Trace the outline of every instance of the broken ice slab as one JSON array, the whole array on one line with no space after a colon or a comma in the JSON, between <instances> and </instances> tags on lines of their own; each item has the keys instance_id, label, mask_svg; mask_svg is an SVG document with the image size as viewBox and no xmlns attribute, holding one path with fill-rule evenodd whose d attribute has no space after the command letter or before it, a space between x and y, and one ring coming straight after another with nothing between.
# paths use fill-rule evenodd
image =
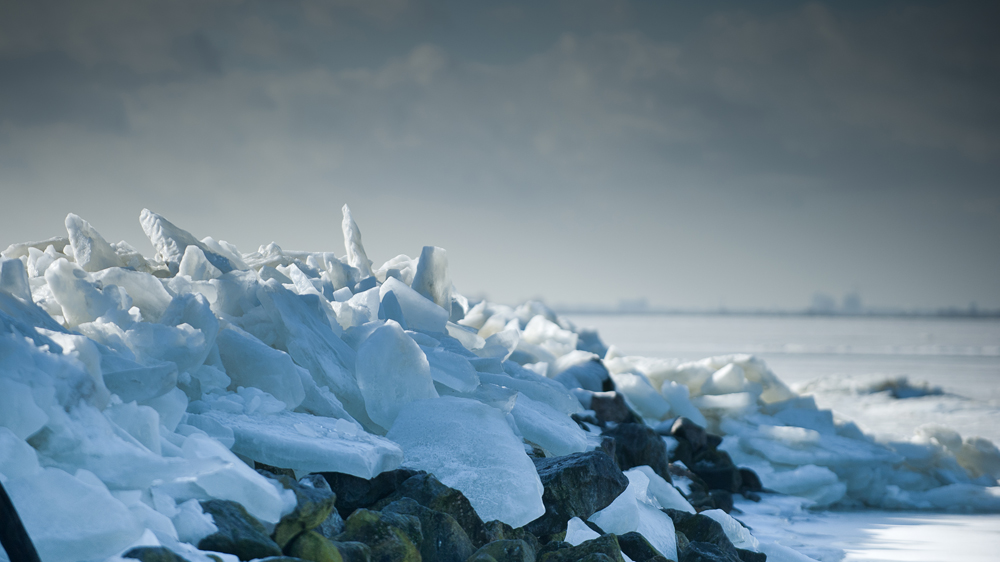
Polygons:
<instances>
[{"instance_id":1,"label":"broken ice slab","mask_svg":"<svg viewBox=\"0 0 1000 562\"><path fill-rule=\"evenodd\" d=\"M403 453L396 444L384 438L366 433L348 420L326 418L287 411L260 417L229 413L213 409L200 413L204 416L214 420L233 430L235 441L232 450L236 453L259 462L304 473L315 472L338 472L369 479L384 471L396 468L402 461Z\"/></svg>"},{"instance_id":2,"label":"broken ice slab","mask_svg":"<svg viewBox=\"0 0 1000 562\"><path fill-rule=\"evenodd\" d=\"M435 303L395 278L390 277L380 286L380 298L384 298L387 292L393 292L396 298L408 325L409 329L430 333L445 332L449 317L449 313Z\"/></svg>"},{"instance_id":3,"label":"broken ice slab","mask_svg":"<svg viewBox=\"0 0 1000 562\"><path fill-rule=\"evenodd\" d=\"M473 400L448 396L440 398L411 402L401 410L387 437L400 445L405 453L405 466L430 472L447 486L458 489L465 495L483 520L499 520L514 527L521 527L546 512L542 500L543 487L533 463L525 453L522 441L513 433L502 411Z\"/></svg>"}]
</instances>

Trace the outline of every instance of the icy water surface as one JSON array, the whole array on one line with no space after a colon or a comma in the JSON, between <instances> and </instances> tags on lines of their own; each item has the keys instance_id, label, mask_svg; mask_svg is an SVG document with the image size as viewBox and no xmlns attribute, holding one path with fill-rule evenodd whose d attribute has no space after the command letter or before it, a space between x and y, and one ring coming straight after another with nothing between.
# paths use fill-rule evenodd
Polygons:
<instances>
[{"instance_id":1,"label":"icy water surface","mask_svg":"<svg viewBox=\"0 0 1000 562\"><path fill-rule=\"evenodd\" d=\"M832 409L836 416L855 421L866 431L886 439L906 439L922 424L933 423L949 426L964 436L981 436L1000 443L1000 319L799 317L791 316L595 315L567 315L577 325L597 328L606 344L615 344L623 354L690 360L731 353L752 353L764 359L775 373L799 392L814 395L820 407ZM1000 560L1000 515L980 515L868 511L854 512L802 510L796 499L766 498L760 505L744 501L738 506L746 512L739 517L762 539L774 540L821 561L879 562L885 561L944 562L954 560L982 562ZM890 382L903 377L918 396L900 399L892 395Z\"/></svg>"}]
</instances>

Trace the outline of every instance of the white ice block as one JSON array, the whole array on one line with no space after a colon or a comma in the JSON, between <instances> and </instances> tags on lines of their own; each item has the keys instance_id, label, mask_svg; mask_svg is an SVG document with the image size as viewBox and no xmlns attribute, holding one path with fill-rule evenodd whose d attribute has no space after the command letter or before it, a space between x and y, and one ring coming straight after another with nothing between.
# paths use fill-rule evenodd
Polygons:
<instances>
[{"instance_id":1,"label":"white ice block","mask_svg":"<svg viewBox=\"0 0 1000 562\"><path fill-rule=\"evenodd\" d=\"M380 300L389 290L394 293L406 320L409 329L426 332L445 332L449 317L449 313L433 302L395 278L390 277L381 286L379 290Z\"/></svg>"},{"instance_id":2,"label":"white ice block","mask_svg":"<svg viewBox=\"0 0 1000 562\"><path fill-rule=\"evenodd\" d=\"M210 410L201 415L232 429L235 439L232 451L263 463L284 468L290 468L302 473L328 471L346 473L365 479L370 479L382 472L396 468L402 460L403 454L398 446L387 439L367 433L348 420L328 418L286 411L266 416L250 416Z\"/></svg>"},{"instance_id":3,"label":"white ice block","mask_svg":"<svg viewBox=\"0 0 1000 562\"><path fill-rule=\"evenodd\" d=\"M236 328L220 330L217 340L219 351L226 373L231 379L230 388L234 390L237 386L255 387L265 391L283 402L289 410L295 409L305 399L305 392L301 380L300 371L305 371L293 362L288 354L268 347L255 338Z\"/></svg>"},{"instance_id":4,"label":"white ice block","mask_svg":"<svg viewBox=\"0 0 1000 562\"><path fill-rule=\"evenodd\" d=\"M446 251L442 248L431 246L424 246L418 261L411 287L416 291L442 308L450 315L451 307L451 282L447 273L448 262Z\"/></svg>"},{"instance_id":5,"label":"white ice block","mask_svg":"<svg viewBox=\"0 0 1000 562\"><path fill-rule=\"evenodd\" d=\"M365 406L369 416L374 422L385 428L391 427L399 412L407 403L417 400L437 397L428 361L418 345L404 333L398 323L390 320L373 332L358 349L356 368L358 384L365 401Z\"/></svg>"},{"instance_id":6,"label":"white ice block","mask_svg":"<svg viewBox=\"0 0 1000 562\"><path fill-rule=\"evenodd\" d=\"M477 401L454 397L442 397L437 399L421 400L409 403L400 412L386 437L401 445L405 455L405 465L432 473L444 484L462 491L483 520L497 519L515 527L520 527L542 515L545 509L541 499L543 487L532 462L526 455L521 440L516 437L500 411Z\"/></svg>"},{"instance_id":7,"label":"white ice block","mask_svg":"<svg viewBox=\"0 0 1000 562\"><path fill-rule=\"evenodd\" d=\"M123 265L115 250L91 224L73 213L69 213L65 220L65 224L75 260L78 266L89 272L94 272L113 267L119 267Z\"/></svg>"},{"instance_id":8,"label":"white ice block","mask_svg":"<svg viewBox=\"0 0 1000 562\"><path fill-rule=\"evenodd\" d=\"M94 481L92 474L85 482L57 468L48 468L29 476L9 481L4 485L42 560L49 562L72 562L103 559L119 552L143 535L143 528L125 505L111 495L105 487Z\"/></svg>"}]
</instances>

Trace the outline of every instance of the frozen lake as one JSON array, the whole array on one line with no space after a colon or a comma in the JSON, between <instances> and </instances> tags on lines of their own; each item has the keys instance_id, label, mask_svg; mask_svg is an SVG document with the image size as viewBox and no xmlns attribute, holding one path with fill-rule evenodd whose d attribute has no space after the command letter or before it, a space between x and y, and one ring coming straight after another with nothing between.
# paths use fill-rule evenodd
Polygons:
<instances>
[{"instance_id":1,"label":"frozen lake","mask_svg":"<svg viewBox=\"0 0 1000 562\"><path fill-rule=\"evenodd\" d=\"M623 354L688 360L733 353L752 353L764 359L776 374L800 392L814 395L820 407L832 409L838 417L854 420L866 431L887 439L906 439L922 424L933 423L949 426L965 436L981 436L1000 443L1000 319L985 319L824 317L819 316L571 315L566 316L579 326L596 327L606 344L617 346ZM1000 551L1000 515L977 515L870 511L856 512L811 512L765 501L761 504L741 503L747 513L740 517L762 538L777 540L821 561L994 561ZM884 392L871 392L872 386L905 376L912 387L938 387L943 393L899 400Z\"/></svg>"}]
</instances>

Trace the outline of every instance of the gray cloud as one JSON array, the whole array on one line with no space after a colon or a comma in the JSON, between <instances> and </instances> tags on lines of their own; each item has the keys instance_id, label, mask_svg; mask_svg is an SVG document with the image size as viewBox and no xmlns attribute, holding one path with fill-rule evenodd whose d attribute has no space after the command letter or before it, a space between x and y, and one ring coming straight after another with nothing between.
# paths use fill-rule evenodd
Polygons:
<instances>
[{"instance_id":1,"label":"gray cloud","mask_svg":"<svg viewBox=\"0 0 1000 562\"><path fill-rule=\"evenodd\" d=\"M998 71L1000 50L987 25L996 9L978 4L723 4L704 7L655 3L508 4L486 7L410 2L108 2L21 4L0 11L0 184L5 200L0 228L4 243L52 235L69 210L85 216L109 238L142 242L135 215L147 205L196 233L229 239L247 250L274 240L287 247L323 249L339 246L337 208L348 201L361 223L373 259L386 259L429 242L450 249L460 289L512 300L537 295L572 301L608 302L648 295L654 303L707 306L805 305L816 290L837 294L859 286L867 301L901 305L1000 304L996 262L982 259L1000 242Z\"/></svg>"}]
</instances>

